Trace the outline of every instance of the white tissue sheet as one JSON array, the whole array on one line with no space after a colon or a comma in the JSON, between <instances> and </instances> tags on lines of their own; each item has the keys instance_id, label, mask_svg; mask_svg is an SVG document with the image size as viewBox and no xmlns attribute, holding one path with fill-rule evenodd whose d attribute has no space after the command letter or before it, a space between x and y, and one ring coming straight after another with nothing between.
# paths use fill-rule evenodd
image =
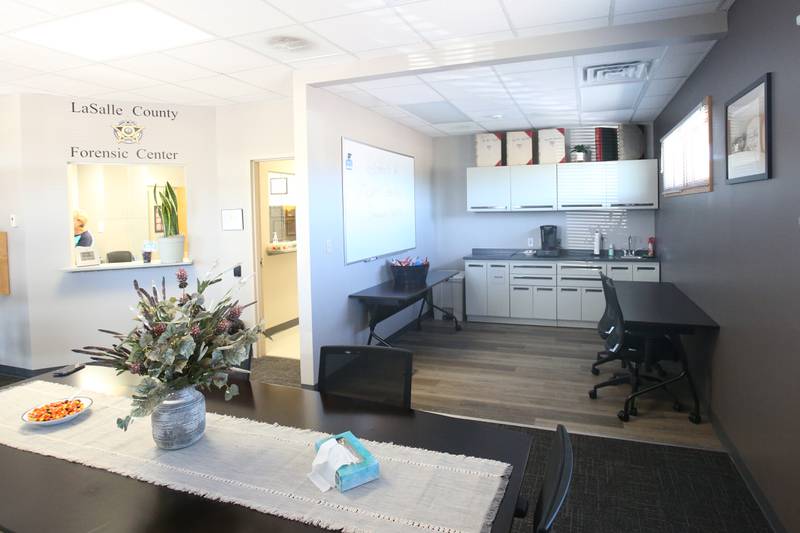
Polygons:
<instances>
[{"instance_id":1,"label":"white tissue sheet","mask_svg":"<svg viewBox=\"0 0 800 533\"><path fill-rule=\"evenodd\" d=\"M320 446L315 458L312 463L312 471L308 474L308 478L315 484L320 491L325 492L335 486L335 479L336 471L342 466L356 463L358 460L346 447L338 443L335 439L331 438Z\"/></svg>"}]
</instances>

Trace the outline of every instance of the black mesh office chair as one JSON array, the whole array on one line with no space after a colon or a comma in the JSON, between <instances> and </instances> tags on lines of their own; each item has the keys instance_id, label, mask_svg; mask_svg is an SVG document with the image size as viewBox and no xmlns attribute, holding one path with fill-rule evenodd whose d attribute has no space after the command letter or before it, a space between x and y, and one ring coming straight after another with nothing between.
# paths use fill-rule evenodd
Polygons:
<instances>
[{"instance_id":1,"label":"black mesh office chair","mask_svg":"<svg viewBox=\"0 0 800 533\"><path fill-rule=\"evenodd\" d=\"M107 253L107 263L117 263L130 262L134 261L134 255L129 251L113 251Z\"/></svg>"},{"instance_id":2,"label":"black mesh office chair","mask_svg":"<svg viewBox=\"0 0 800 533\"><path fill-rule=\"evenodd\" d=\"M569 491L573 469L573 455L570 437L564 426L559 424L556 431L549 453L542 487L539 493L534 514L534 533L549 533L557 516L565 502Z\"/></svg>"},{"instance_id":3,"label":"black mesh office chair","mask_svg":"<svg viewBox=\"0 0 800 533\"><path fill-rule=\"evenodd\" d=\"M320 352L318 387L321 393L331 394L390 404L410 409L411 401L412 353L403 349L375 346L322 346Z\"/></svg>"},{"instance_id":4,"label":"black mesh office chair","mask_svg":"<svg viewBox=\"0 0 800 533\"><path fill-rule=\"evenodd\" d=\"M605 309L603 315L598 323L597 330L600 337L604 340L611 334L616 326L615 315L615 308L612 302L610 302L612 286L610 289L611 279L604 274L600 273L605 303ZM615 360L622 360L623 369L627 363L615 354L606 350L598 351L596 360L592 365L591 370L592 374L599 375L599 371L598 366Z\"/></svg>"},{"instance_id":5,"label":"black mesh office chair","mask_svg":"<svg viewBox=\"0 0 800 533\"><path fill-rule=\"evenodd\" d=\"M645 332L626 332L623 313L618 300L613 280L601 274L608 312L611 324L606 331L604 361L619 360L624 362L628 372L616 373L610 379L596 385L589 392L590 399L596 399L598 389L621 384L630 384L633 390L625 402L623 410L619 411L618 416L622 421L628 421L631 415L635 416L639 413L635 403L642 381L646 381L657 384L664 382L657 377L641 373L641 369L656 366L659 360L675 359L677 353L667 337L659 333L649 334ZM677 412L683 408L680 402L664 384L663 388L674 400L673 407Z\"/></svg>"}]
</instances>

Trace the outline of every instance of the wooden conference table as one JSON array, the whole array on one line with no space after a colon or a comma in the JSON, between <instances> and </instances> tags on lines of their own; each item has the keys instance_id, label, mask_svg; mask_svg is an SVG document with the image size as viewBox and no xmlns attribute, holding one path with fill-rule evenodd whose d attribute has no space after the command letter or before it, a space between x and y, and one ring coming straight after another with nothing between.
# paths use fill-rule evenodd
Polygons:
<instances>
[{"instance_id":1,"label":"wooden conference table","mask_svg":"<svg viewBox=\"0 0 800 533\"><path fill-rule=\"evenodd\" d=\"M701 421L699 400L694 381L689 370L688 358L680 338L680 334L694 334L701 330L719 330L719 325L698 306L672 283L664 282L637 282L615 281L614 284L626 328L636 331L643 331L649 334L667 335L677 351L683 370L676 376L666 380L664 384L669 384L684 379L688 381L694 404L693 409L689 415L689 420L696 424ZM625 403L624 412L629 412L633 399L663 386L662 383L640 390L629 396Z\"/></svg>"},{"instance_id":2,"label":"wooden conference table","mask_svg":"<svg viewBox=\"0 0 800 533\"><path fill-rule=\"evenodd\" d=\"M0 445L0 532L6 528L16 533L55 531L60 533L83 532L161 532L182 531L203 532L308 532L321 530L313 526L262 513L238 505L220 502L158 486L101 470ZM530 435L499 428L495 425L453 418L341 397L322 395L316 391L236 380L241 394L227 403L217 391L206 395L208 411L272 423L333 433L350 430L359 437L439 451L499 460L513 465L511 477L492 529L495 533L509 531L532 441ZM111 368L89 367L66 378L53 378L50 373L35 378L110 394L129 395L134 380L115 376Z\"/></svg>"}]
</instances>

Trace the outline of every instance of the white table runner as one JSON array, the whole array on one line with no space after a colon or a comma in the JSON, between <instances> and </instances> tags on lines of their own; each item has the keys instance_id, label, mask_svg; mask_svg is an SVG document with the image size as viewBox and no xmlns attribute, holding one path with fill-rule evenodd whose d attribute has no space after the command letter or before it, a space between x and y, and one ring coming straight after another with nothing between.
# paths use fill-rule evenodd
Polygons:
<instances>
[{"instance_id":1,"label":"white table runner","mask_svg":"<svg viewBox=\"0 0 800 533\"><path fill-rule=\"evenodd\" d=\"M175 451L158 450L152 439L149 419L136 419L126 433L116 428L115 419L129 411L129 398L86 392L95 402L90 411L65 424L47 427L29 427L22 422L21 414L31 407L82 393L80 389L65 385L38 381L0 390L0 444L78 463L217 500L236 503L259 511L326 528L352 532L434 531L438 533L481 532L490 530L511 472L511 466L505 463L368 441L363 441L380 463L381 479L343 493L333 490L322 494L306 477L315 454L313 443L327 434L208 413L205 436L193 446Z\"/></svg>"}]
</instances>

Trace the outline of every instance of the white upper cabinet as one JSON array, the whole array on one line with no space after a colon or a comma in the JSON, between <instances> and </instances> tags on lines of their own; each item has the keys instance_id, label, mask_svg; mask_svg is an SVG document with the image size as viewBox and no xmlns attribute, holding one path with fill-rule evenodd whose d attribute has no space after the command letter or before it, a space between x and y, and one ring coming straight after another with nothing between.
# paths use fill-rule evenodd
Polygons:
<instances>
[{"instance_id":1,"label":"white upper cabinet","mask_svg":"<svg viewBox=\"0 0 800 533\"><path fill-rule=\"evenodd\" d=\"M628 160L615 162L615 173L608 173L606 186L608 203L610 208L625 209L657 209L659 205L658 184L658 168L656 159L649 159L645 160Z\"/></svg>"},{"instance_id":2,"label":"white upper cabinet","mask_svg":"<svg viewBox=\"0 0 800 533\"><path fill-rule=\"evenodd\" d=\"M467 210L480 212L495 211L509 211L511 195L510 190L510 178L509 167L473 167L467 169Z\"/></svg>"},{"instance_id":3,"label":"white upper cabinet","mask_svg":"<svg viewBox=\"0 0 800 533\"><path fill-rule=\"evenodd\" d=\"M587 210L607 208L606 193L606 175L610 170L610 165L616 162L587 162L583 163L574 163L558 164L557 169L557 184L558 210Z\"/></svg>"},{"instance_id":4,"label":"white upper cabinet","mask_svg":"<svg viewBox=\"0 0 800 533\"><path fill-rule=\"evenodd\" d=\"M510 174L511 206L511 211L554 211L557 207L557 173L555 164L544 164L540 165L508 166Z\"/></svg>"}]
</instances>

